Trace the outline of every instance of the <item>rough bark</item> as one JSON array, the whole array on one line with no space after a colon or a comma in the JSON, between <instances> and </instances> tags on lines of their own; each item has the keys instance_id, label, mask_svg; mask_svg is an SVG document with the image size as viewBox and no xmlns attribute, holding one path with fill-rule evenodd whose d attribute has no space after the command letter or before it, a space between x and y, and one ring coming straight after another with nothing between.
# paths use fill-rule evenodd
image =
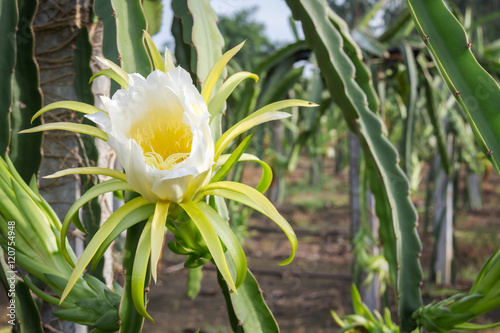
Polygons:
<instances>
[{"instance_id":1,"label":"rough bark","mask_svg":"<svg viewBox=\"0 0 500 333\"><path fill-rule=\"evenodd\" d=\"M88 22L89 3L77 0L41 0L34 23L35 35L35 53L40 69L40 75L41 87L45 98L44 105L61 100L77 100L74 84L75 71L73 63L73 55L75 39L79 28ZM83 162L79 151L80 136L71 132L55 131L44 132L42 149L44 154L40 170L39 186L40 192L52 206L60 219L63 219L69 208L80 195L81 183L79 177L71 176L55 179L43 179L42 177L62 169L81 166ZM47 330L56 330L64 332L86 332L86 327L67 322L60 321L52 315L52 307L45 303L42 315ZM43 122L65 121L76 122L78 116L68 110L57 110L44 115ZM75 248L77 254L83 250L83 241L80 234L73 232L70 236L70 241Z\"/></svg>"}]
</instances>

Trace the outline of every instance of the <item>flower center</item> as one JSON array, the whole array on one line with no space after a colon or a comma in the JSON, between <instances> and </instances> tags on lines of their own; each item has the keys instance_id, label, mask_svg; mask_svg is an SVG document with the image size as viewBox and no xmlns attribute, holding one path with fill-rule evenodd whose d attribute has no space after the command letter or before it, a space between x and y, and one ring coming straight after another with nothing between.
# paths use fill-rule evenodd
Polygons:
<instances>
[{"instance_id":1,"label":"flower center","mask_svg":"<svg viewBox=\"0 0 500 333\"><path fill-rule=\"evenodd\" d=\"M193 136L190 127L182 122L181 117L167 117L163 114L156 112L151 114L146 118L133 125L130 130L130 135L139 145L142 149L147 164L161 170L171 170L176 164L182 162L190 155Z\"/></svg>"}]
</instances>

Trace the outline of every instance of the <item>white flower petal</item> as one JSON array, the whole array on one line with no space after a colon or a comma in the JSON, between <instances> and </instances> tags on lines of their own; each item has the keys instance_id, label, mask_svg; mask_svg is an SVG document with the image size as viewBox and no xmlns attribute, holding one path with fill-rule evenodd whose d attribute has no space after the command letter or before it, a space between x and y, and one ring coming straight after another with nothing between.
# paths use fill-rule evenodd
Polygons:
<instances>
[{"instance_id":1,"label":"white flower petal","mask_svg":"<svg viewBox=\"0 0 500 333\"><path fill-rule=\"evenodd\" d=\"M160 71L154 71L146 79L138 74L129 74L129 86L127 90L123 89L118 90L111 99L102 100L110 116L100 112L88 117L102 126L109 136L108 144L113 148L127 175L127 182L138 192L151 202L162 200L177 202L192 198L196 193L210 178L214 155L214 145L210 131L208 110L204 100L192 83L190 74L178 67L171 70L168 75ZM175 131L165 133L188 133L192 135L189 155L182 161L167 169L160 169L152 165L148 165L141 143L135 141L134 135L139 135L142 141L144 135L154 139L157 131L164 131L153 122L159 116L163 122L167 119L166 126L188 126L191 132ZM161 145L158 141L145 141ZM171 146L176 141L164 143ZM171 140L181 140L177 136Z\"/></svg>"}]
</instances>

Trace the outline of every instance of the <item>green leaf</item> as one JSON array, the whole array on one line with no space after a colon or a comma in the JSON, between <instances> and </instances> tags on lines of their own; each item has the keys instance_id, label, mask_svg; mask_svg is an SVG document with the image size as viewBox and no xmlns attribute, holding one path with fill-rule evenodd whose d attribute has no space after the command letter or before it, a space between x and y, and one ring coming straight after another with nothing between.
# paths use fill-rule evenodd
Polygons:
<instances>
[{"instance_id":1,"label":"green leaf","mask_svg":"<svg viewBox=\"0 0 500 333\"><path fill-rule=\"evenodd\" d=\"M73 303L79 300L90 298L94 297L95 295L91 289L85 284L81 282L84 282L79 278L75 286L68 297L67 300ZM67 273L63 277L59 271L57 274L52 274L46 273L44 274L46 278L49 282L48 285L55 291L60 294L67 282Z\"/></svg>"},{"instance_id":2,"label":"green leaf","mask_svg":"<svg viewBox=\"0 0 500 333\"><path fill-rule=\"evenodd\" d=\"M91 288L93 290L102 297L105 298L105 292L107 289L106 285L99 279L91 275L87 275L85 274L84 273L83 278Z\"/></svg>"},{"instance_id":3,"label":"green leaf","mask_svg":"<svg viewBox=\"0 0 500 333\"><path fill-rule=\"evenodd\" d=\"M500 113L498 107L500 103L500 88L496 82L478 63L468 45L469 41L463 28L447 7L443 1L433 0L425 0L421 1L407 0L410 11L418 31L432 55L448 87L459 103L467 116L480 147L495 168L500 174Z\"/></svg>"},{"instance_id":4,"label":"green leaf","mask_svg":"<svg viewBox=\"0 0 500 333\"><path fill-rule=\"evenodd\" d=\"M93 297L95 298L89 298L80 300L74 303L78 306L82 308L87 309L94 311L98 313L104 313L111 309L112 307L106 299L98 297Z\"/></svg>"},{"instance_id":5,"label":"green leaf","mask_svg":"<svg viewBox=\"0 0 500 333\"><path fill-rule=\"evenodd\" d=\"M45 216L41 216L40 211L31 197L25 192L23 190L20 185L15 182L12 182L12 188L16 197L16 201L13 203L19 208L21 213L24 218L20 220L16 220L16 230L25 231L22 235L28 238L31 243L30 245L36 245L38 251L42 250L46 253L51 253L57 251L57 244L54 244L55 239L54 235L48 227L50 223ZM38 228L37 225L44 226ZM32 228L36 228L36 231L32 230ZM16 236L20 236L18 231ZM19 244L16 246L20 248Z\"/></svg>"},{"instance_id":6,"label":"green leaf","mask_svg":"<svg viewBox=\"0 0 500 333\"><path fill-rule=\"evenodd\" d=\"M218 19L208 0L173 0L172 7L176 16L181 18L183 25L183 38L185 43L191 46L190 56L191 60L190 68L197 76L200 83L204 83L208 75L213 69L215 63L221 59L224 40L218 29L217 24ZM215 81L219 78L220 74L215 75L215 71L212 76L216 76ZM226 67L224 63L222 70Z\"/></svg>"},{"instance_id":7,"label":"green leaf","mask_svg":"<svg viewBox=\"0 0 500 333\"><path fill-rule=\"evenodd\" d=\"M21 267L26 267L26 270L31 274L35 276L44 282L50 285L52 283L46 277L46 273L54 274L58 274L59 272L53 268L46 266L42 261L37 259L32 256L27 256L22 252L18 250L16 254L16 264ZM6 245L5 243L1 245Z\"/></svg>"},{"instance_id":8,"label":"green leaf","mask_svg":"<svg viewBox=\"0 0 500 333\"><path fill-rule=\"evenodd\" d=\"M258 76L252 73L248 72L238 72L229 77L210 100L208 104L208 110L211 115L210 121L220 112L224 104L227 99L238 85L244 80L248 78L253 78L257 83L258 79Z\"/></svg>"},{"instance_id":9,"label":"green leaf","mask_svg":"<svg viewBox=\"0 0 500 333\"><path fill-rule=\"evenodd\" d=\"M15 313L20 323L21 328L22 332L42 333L43 331L41 318L39 310L37 306L30 293L30 291L26 284L20 281L16 281L15 286Z\"/></svg>"},{"instance_id":10,"label":"green leaf","mask_svg":"<svg viewBox=\"0 0 500 333\"><path fill-rule=\"evenodd\" d=\"M52 305L61 307L62 308L74 308L77 306L67 301L66 301L61 304L59 299L48 294L44 292L40 289L34 284L32 283L28 277L22 274L20 274L24 282L31 291L38 297L44 301Z\"/></svg>"},{"instance_id":11,"label":"green leaf","mask_svg":"<svg viewBox=\"0 0 500 333\"><path fill-rule=\"evenodd\" d=\"M236 269L236 279L235 284L236 288L239 288L245 279L247 271L247 263L245 254L237 238L232 231L229 226L212 207L203 202L198 202L197 204L200 209L207 218L210 221L216 232L226 247L229 255Z\"/></svg>"},{"instance_id":12,"label":"green leaf","mask_svg":"<svg viewBox=\"0 0 500 333\"><path fill-rule=\"evenodd\" d=\"M157 280L157 264L160 258L164 237L166 230L165 224L168 213L170 202L166 202L158 201L156 205L155 211L153 217L151 229L151 238L150 242L151 252L151 271L153 279L156 283Z\"/></svg>"},{"instance_id":13,"label":"green leaf","mask_svg":"<svg viewBox=\"0 0 500 333\"><path fill-rule=\"evenodd\" d=\"M195 199L196 202L206 195L213 195L222 197L242 203L262 213L274 221L285 233L292 247L292 253L287 259L280 263L280 265L284 265L288 264L293 260L297 247L297 238L290 224L281 216L273 205L264 195L253 188L247 185L235 182L220 181L216 183L210 184L204 187L199 193Z\"/></svg>"},{"instance_id":14,"label":"green leaf","mask_svg":"<svg viewBox=\"0 0 500 333\"><path fill-rule=\"evenodd\" d=\"M61 297L61 303L65 299L96 252L102 243L116 226L118 225L121 220L134 210L150 203L142 197L138 197L123 205L110 216L95 235L83 253L72 273Z\"/></svg>"},{"instance_id":15,"label":"green leaf","mask_svg":"<svg viewBox=\"0 0 500 333\"><path fill-rule=\"evenodd\" d=\"M310 52L310 49L305 41L302 40L297 42L287 45L277 51L266 58L256 67L254 71L257 75L261 75L265 72L269 72L273 68L277 66L281 63L287 59L296 57L300 53Z\"/></svg>"},{"instance_id":16,"label":"green leaf","mask_svg":"<svg viewBox=\"0 0 500 333\"><path fill-rule=\"evenodd\" d=\"M117 309L113 308L104 313L94 324L96 328L100 328L110 330L115 333L120 327L119 323L118 325L119 319L119 315Z\"/></svg>"},{"instance_id":17,"label":"green leaf","mask_svg":"<svg viewBox=\"0 0 500 333\"><path fill-rule=\"evenodd\" d=\"M209 250L216 265L231 289L235 292L237 292L235 284L230 274L221 244L218 236L210 221L200 208L192 201L187 201L179 204L186 212L192 220L200 232Z\"/></svg>"},{"instance_id":18,"label":"green leaf","mask_svg":"<svg viewBox=\"0 0 500 333\"><path fill-rule=\"evenodd\" d=\"M131 293L133 302L138 313L154 323L152 318L147 312L145 305L145 287L146 275L148 272L148 265L151 252L152 228L151 230L154 217L151 217L146 224L140 236L138 244L132 271L131 288Z\"/></svg>"},{"instance_id":19,"label":"green leaf","mask_svg":"<svg viewBox=\"0 0 500 333\"><path fill-rule=\"evenodd\" d=\"M53 311L53 314L57 317L63 320L71 321L82 325L93 326L95 322L99 319L100 315L92 311L87 309L77 308L72 308L70 309L64 309Z\"/></svg>"},{"instance_id":20,"label":"green leaf","mask_svg":"<svg viewBox=\"0 0 500 333\"><path fill-rule=\"evenodd\" d=\"M49 130L64 130L79 133L90 135L105 141L109 140L108 134L104 131L97 128L93 126L68 122L57 122L53 123L49 123L41 125L18 132L21 133L35 133L44 131Z\"/></svg>"}]
</instances>

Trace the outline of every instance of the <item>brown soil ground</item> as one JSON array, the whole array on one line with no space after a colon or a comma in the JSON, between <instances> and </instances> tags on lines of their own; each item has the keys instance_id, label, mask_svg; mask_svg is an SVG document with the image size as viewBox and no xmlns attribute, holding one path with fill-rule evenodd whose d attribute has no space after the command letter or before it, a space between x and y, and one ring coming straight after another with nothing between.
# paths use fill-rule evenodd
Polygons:
<instances>
[{"instance_id":1,"label":"brown soil ground","mask_svg":"<svg viewBox=\"0 0 500 333\"><path fill-rule=\"evenodd\" d=\"M351 263L352 259L349 230L348 185L347 173L334 174L334 165L326 163L321 185L311 187L308 183L310 166L307 160L301 160L297 169L288 178L286 203L276 206L294 228L298 236L299 246L295 260L289 266L278 266L280 262L289 255L290 247L285 236L273 222L256 213L249 221L248 237L244 246L250 269L254 272L267 302L284 333L306 333L337 332L339 328L332 319L329 311L334 310L341 315L351 313ZM148 309L156 324L146 321L143 332L156 333L187 333L191 332L220 333L231 332L225 308L225 303L217 283L214 266L206 265L200 294L193 301L186 296L186 286L187 270L182 267L183 258L165 249L157 285L152 284ZM436 286L426 273L423 288L424 303L444 298L457 290L467 290L484 262L500 243L500 179L492 172L483 183L484 209L477 211L458 210L456 221L456 284L448 286ZM422 263L425 272L429 271L433 246L432 236L421 233L424 247ZM425 193L423 189L412 195L422 222L425 209ZM246 178L250 184L261 174L259 170L249 168L246 172ZM500 310L483 317L482 322L500 321ZM0 332L8 332L9 327L3 315L0 324ZM2 292L0 306L7 303ZM173 235L167 234L167 241L173 240ZM397 309L391 308L394 314Z\"/></svg>"},{"instance_id":2,"label":"brown soil ground","mask_svg":"<svg viewBox=\"0 0 500 333\"><path fill-rule=\"evenodd\" d=\"M309 163L302 160L297 169L288 179L286 204L278 205L278 209L287 219L295 229L299 240L298 252L292 264L282 267L277 264L288 256L290 248L285 236L273 222L255 213L249 221L249 236L245 245L249 266L258 280L266 300L277 320L282 332L305 333L336 332L339 328L330 316L330 309L340 314L351 314L351 263L352 259L349 230L348 181L346 173L335 175L333 165L326 164L321 186L308 186ZM190 300L186 295L186 270L174 264L182 262L182 258L166 251L164 255L163 273L158 283L151 288L148 310L157 324L145 323L144 332L167 332L184 333L197 331L215 333L231 332L225 308L225 303L219 289L213 267L205 268L201 291L196 299ZM450 296L456 290L466 290L471 286L475 276L487 258L498 246L500 238L500 206L497 201L500 196L500 182L493 172L483 184L484 209L477 211L459 210L456 221L456 284L448 286L437 286L429 281L428 272L422 289L425 303ZM424 249L422 264L425 272L429 271L433 246L432 236L421 233ZM423 189L413 196L422 222L425 209L425 198ZM500 310L483 317L481 323L500 319ZM246 174L252 183L251 173L261 173L252 169Z\"/></svg>"}]
</instances>

